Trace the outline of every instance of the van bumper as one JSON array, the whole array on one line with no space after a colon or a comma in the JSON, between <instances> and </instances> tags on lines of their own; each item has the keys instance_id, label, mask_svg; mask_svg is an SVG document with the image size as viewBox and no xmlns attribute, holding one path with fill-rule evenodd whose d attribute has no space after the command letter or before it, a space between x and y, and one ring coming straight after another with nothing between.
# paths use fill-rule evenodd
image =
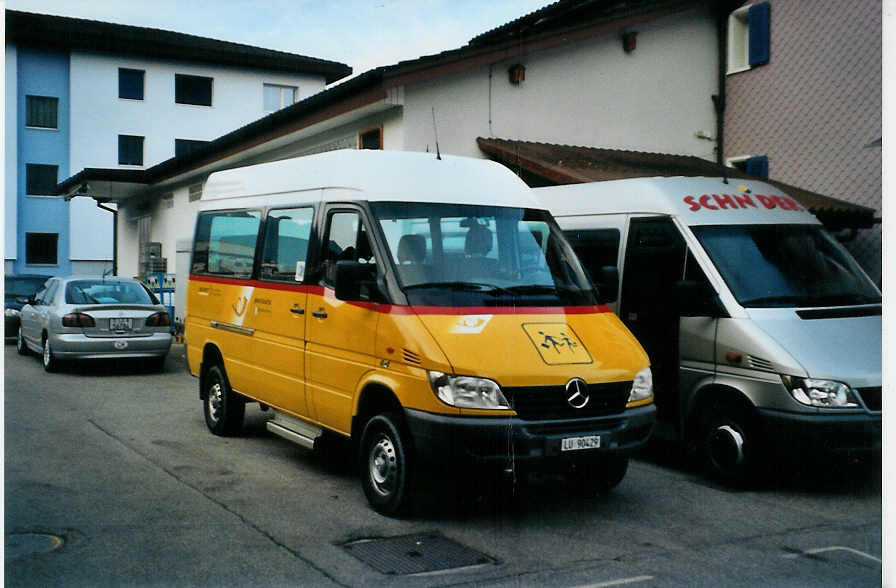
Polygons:
<instances>
[{"instance_id":1,"label":"van bumper","mask_svg":"<svg viewBox=\"0 0 896 588\"><path fill-rule=\"evenodd\" d=\"M441 415L410 409L405 409L406 419L418 457L425 463L442 463L477 462L503 466L511 460L528 464L541 464L596 459L611 453L630 453L647 442L656 420L656 407L650 404L612 415L582 419L546 420L539 421L523 420L516 416L502 417L472 417ZM600 435L600 448L561 452L561 442L564 438L589 436Z\"/></svg>"},{"instance_id":2,"label":"van bumper","mask_svg":"<svg viewBox=\"0 0 896 588\"><path fill-rule=\"evenodd\" d=\"M808 452L824 452L836 454L856 454L881 452L881 414L801 414L765 409L758 409L764 425L767 440L772 448L789 453Z\"/></svg>"}]
</instances>

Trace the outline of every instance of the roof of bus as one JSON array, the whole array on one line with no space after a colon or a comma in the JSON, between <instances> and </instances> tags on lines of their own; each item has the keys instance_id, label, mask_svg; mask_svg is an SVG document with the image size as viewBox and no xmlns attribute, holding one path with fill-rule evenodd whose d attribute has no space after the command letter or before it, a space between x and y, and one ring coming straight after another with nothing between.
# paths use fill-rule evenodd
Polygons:
<instances>
[{"instance_id":1,"label":"roof of bus","mask_svg":"<svg viewBox=\"0 0 896 588\"><path fill-rule=\"evenodd\" d=\"M543 208L526 184L504 166L488 160L444 155L440 159L433 153L346 149L216 172L209 176L202 195L205 206L237 207L256 203L255 198L287 195L308 202L312 201L341 200L436 202L534 208ZM346 199L345 192L358 192ZM339 195L333 193L327 190L339 190Z\"/></svg>"},{"instance_id":2,"label":"roof of bus","mask_svg":"<svg viewBox=\"0 0 896 588\"><path fill-rule=\"evenodd\" d=\"M688 225L745 224L818 223L818 219L792 198L773 186L764 182L744 179L699 177L655 177L614 180L539 188L533 190L543 205L556 217L625 213L663 214L680 217Z\"/></svg>"}]
</instances>

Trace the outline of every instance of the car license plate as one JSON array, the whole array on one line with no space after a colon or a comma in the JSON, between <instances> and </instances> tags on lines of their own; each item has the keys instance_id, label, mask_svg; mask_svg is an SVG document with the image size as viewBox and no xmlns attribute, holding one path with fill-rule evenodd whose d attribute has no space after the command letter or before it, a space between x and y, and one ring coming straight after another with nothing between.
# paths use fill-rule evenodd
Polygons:
<instances>
[{"instance_id":1,"label":"car license plate","mask_svg":"<svg viewBox=\"0 0 896 588\"><path fill-rule=\"evenodd\" d=\"M132 326L132 319L128 318L110 318L109 328L113 331L120 331L131 330Z\"/></svg>"},{"instance_id":2,"label":"car license plate","mask_svg":"<svg viewBox=\"0 0 896 588\"><path fill-rule=\"evenodd\" d=\"M561 451L567 451L591 449L600 448L601 437L595 435L593 436L573 437L567 438L563 438L561 444Z\"/></svg>"}]
</instances>

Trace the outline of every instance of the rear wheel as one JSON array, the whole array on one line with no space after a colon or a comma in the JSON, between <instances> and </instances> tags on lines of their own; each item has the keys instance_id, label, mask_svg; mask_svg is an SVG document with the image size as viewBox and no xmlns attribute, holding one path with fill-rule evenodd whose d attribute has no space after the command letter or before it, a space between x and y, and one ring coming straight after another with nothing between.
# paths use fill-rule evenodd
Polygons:
<instances>
[{"instance_id":1,"label":"rear wheel","mask_svg":"<svg viewBox=\"0 0 896 588\"><path fill-rule=\"evenodd\" d=\"M373 417L365 425L360 444L360 475L363 488L370 505L379 513L388 516L397 515L406 509L409 501L411 483L410 445L403 421L397 413L385 413Z\"/></svg>"},{"instance_id":2,"label":"rear wheel","mask_svg":"<svg viewBox=\"0 0 896 588\"><path fill-rule=\"evenodd\" d=\"M26 344L22 334L22 330L21 326L19 326L17 334L16 346L18 354L23 355L28 355L30 351Z\"/></svg>"},{"instance_id":3,"label":"rear wheel","mask_svg":"<svg viewBox=\"0 0 896 588\"><path fill-rule=\"evenodd\" d=\"M220 365L213 365L208 371L204 379L205 388L204 403L204 413L207 426L213 434L221 436L232 436L241 430L245 412L245 402L243 398L231 390L223 369Z\"/></svg>"},{"instance_id":4,"label":"rear wheel","mask_svg":"<svg viewBox=\"0 0 896 588\"><path fill-rule=\"evenodd\" d=\"M46 372L53 372L57 371L59 364L53 353L49 339L46 335L43 341L42 363Z\"/></svg>"}]
</instances>

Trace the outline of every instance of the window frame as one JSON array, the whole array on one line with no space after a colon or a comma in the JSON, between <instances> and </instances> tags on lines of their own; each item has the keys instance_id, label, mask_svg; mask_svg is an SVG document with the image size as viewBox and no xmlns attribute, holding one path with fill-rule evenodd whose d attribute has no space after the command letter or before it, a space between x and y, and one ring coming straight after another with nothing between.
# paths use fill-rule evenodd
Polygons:
<instances>
[{"instance_id":1,"label":"window frame","mask_svg":"<svg viewBox=\"0 0 896 588\"><path fill-rule=\"evenodd\" d=\"M118 134L118 165L122 165L140 167L144 166L145 156L145 136L130 135ZM139 151L140 157L139 163L134 163L127 161L122 161L122 150L123 146L122 141L127 139L139 139L140 147Z\"/></svg>"},{"instance_id":2,"label":"window frame","mask_svg":"<svg viewBox=\"0 0 896 588\"><path fill-rule=\"evenodd\" d=\"M382 125L378 125L363 129L358 131L358 149L383 150L384 148L384 134ZM363 137L373 132L377 130L379 137L379 146L375 148L363 147Z\"/></svg>"},{"instance_id":3,"label":"window frame","mask_svg":"<svg viewBox=\"0 0 896 588\"><path fill-rule=\"evenodd\" d=\"M191 74L174 73L174 100L175 104L190 106L198 106L210 108L214 105L214 77ZM184 96L180 101L178 97L179 79L186 83L187 79L200 80L208 80L208 104L201 102L187 102ZM181 86L183 92L186 89Z\"/></svg>"},{"instance_id":4,"label":"window frame","mask_svg":"<svg viewBox=\"0 0 896 588\"><path fill-rule=\"evenodd\" d=\"M281 110L298 102L299 100L299 87L287 84L280 84L263 82L262 105L263 112L267 114ZM279 91L280 101L280 106L273 110L269 110L266 105L265 90L268 88L277 88ZM292 101L288 104L283 104L283 90L292 90Z\"/></svg>"},{"instance_id":5,"label":"window frame","mask_svg":"<svg viewBox=\"0 0 896 588\"><path fill-rule=\"evenodd\" d=\"M59 181L59 165L55 164L29 163L26 163L25 176L25 193L26 197L50 198L58 198L58 196L55 192L55 188ZM50 193L31 192L34 183L31 179L31 174L29 170L35 169L38 168L45 169L54 168L54 177L53 186Z\"/></svg>"},{"instance_id":6,"label":"window frame","mask_svg":"<svg viewBox=\"0 0 896 588\"><path fill-rule=\"evenodd\" d=\"M145 92L146 88L145 79L145 70L130 68L118 67L118 98L123 100L140 101L145 101ZM138 98L127 96L122 96L122 74L125 72L135 74L140 74L140 81L139 88L140 97Z\"/></svg>"},{"instance_id":7,"label":"window frame","mask_svg":"<svg viewBox=\"0 0 896 588\"><path fill-rule=\"evenodd\" d=\"M59 265L59 233L43 232L25 232L25 264L28 266L33 266L56 267ZM51 236L55 238L54 261L50 262L36 261L32 261L31 258L29 244L29 238L37 236Z\"/></svg>"},{"instance_id":8,"label":"window frame","mask_svg":"<svg viewBox=\"0 0 896 588\"><path fill-rule=\"evenodd\" d=\"M257 278L260 252L259 247L263 238L266 216L264 207L248 207L246 208L202 211L197 216L190 258L190 274L215 277L238 281L250 281ZM204 216L215 215L233 215L239 213L257 213L259 223L256 236L252 260L252 267L247 277L238 277L233 274L208 271L208 258L206 256L205 271L195 271L195 265L196 244L198 240L201 220Z\"/></svg>"},{"instance_id":9,"label":"window frame","mask_svg":"<svg viewBox=\"0 0 896 588\"><path fill-rule=\"evenodd\" d=\"M260 257L258 265L258 281L298 285L308 284L308 277L310 273L311 264L309 260L313 257L312 253L317 246L317 237L318 207L311 203L302 203L294 205L287 205L269 208L265 210L260 249ZM311 211L310 223L304 262L305 268L302 281L268 276L263 275L262 267L268 244L268 234L272 229L270 221L271 215L281 211L297 211L307 209Z\"/></svg>"},{"instance_id":10,"label":"window frame","mask_svg":"<svg viewBox=\"0 0 896 588\"><path fill-rule=\"evenodd\" d=\"M59 130L59 98L54 96L32 95L25 95L25 128L39 130ZM55 102L55 109L53 117L55 122L55 126L45 126L33 124L29 124L29 102L35 99L40 99Z\"/></svg>"}]
</instances>

